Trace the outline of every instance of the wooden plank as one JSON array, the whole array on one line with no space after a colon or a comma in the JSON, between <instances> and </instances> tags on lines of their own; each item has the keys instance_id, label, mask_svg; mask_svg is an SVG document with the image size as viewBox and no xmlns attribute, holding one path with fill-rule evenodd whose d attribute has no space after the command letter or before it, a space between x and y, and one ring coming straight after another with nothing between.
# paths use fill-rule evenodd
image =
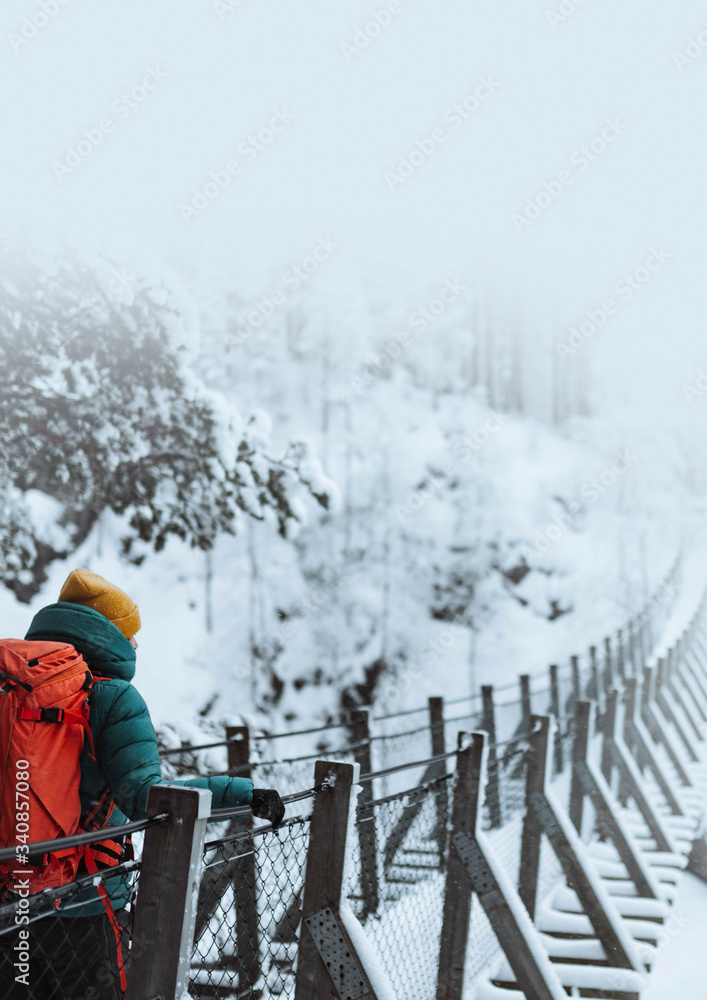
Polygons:
<instances>
[{"instance_id":1,"label":"wooden plank","mask_svg":"<svg viewBox=\"0 0 707 1000\"><path fill-rule=\"evenodd\" d=\"M303 918L296 977L295 1000L332 1000L332 987L339 996L334 970L330 971L324 963L312 933L306 921L328 911L337 919L340 909L343 887L351 794L359 776L359 765L322 761L316 761L314 787L325 785L314 801L311 823L302 911ZM362 965L347 931L340 925L338 929L349 953ZM372 988L369 995L376 1000Z\"/></svg>"},{"instance_id":2,"label":"wooden plank","mask_svg":"<svg viewBox=\"0 0 707 1000\"><path fill-rule=\"evenodd\" d=\"M591 717L591 702L579 700L575 703L574 720L574 735L572 753L572 771L569 810L570 819L578 833L581 837L583 816L584 796L585 792L578 769L578 765L587 759Z\"/></svg>"},{"instance_id":3,"label":"wooden plank","mask_svg":"<svg viewBox=\"0 0 707 1000\"><path fill-rule=\"evenodd\" d=\"M541 825L562 867L568 886L574 890L582 907L605 951L609 964L621 968L640 970L640 964L635 955L633 944L621 923L621 918L606 893L603 899L598 893L598 875L593 877L582 856L581 845L571 835L572 827L553 797L547 791L536 794L532 803Z\"/></svg>"},{"instance_id":4,"label":"wooden plank","mask_svg":"<svg viewBox=\"0 0 707 1000\"><path fill-rule=\"evenodd\" d=\"M531 715L531 727L530 746L526 776L525 806L526 810L522 831L520 865L518 882L520 897L531 919L535 917L542 836L542 825L532 806L533 796L544 792L548 759L550 723L549 717Z\"/></svg>"},{"instance_id":5,"label":"wooden plank","mask_svg":"<svg viewBox=\"0 0 707 1000\"><path fill-rule=\"evenodd\" d=\"M692 671L698 680L702 691L707 691L707 671L705 668L705 661L702 655L698 651L694 645L691 645L686 651L684 660L690 667Z\"/></svg>"},{"instance_id":6,"label":"wooden plank","mask_svg":"<svg viewBox=\"0 0 707 1000\"><path fill-rule=\"evenodd\" d=\"M622 737L617 735L611 742L611 750L615 766L617 767L621 780L621 789L625 791L626 797L633 799L646 824L651 835L656 843L656 851L670 853L674 852L674 847L667 832L643 790L643 781L635 761Z\"/></svg>"},{"instance_id":7,"label":"wooden plank","mask_svg":"<svg viewBox=\"0 0 707 1000\"><path fill-rule=\"evenodd\" d=\"M702 881L707 883L707 843L704 836L700 836L694 840L686 868L687 871L694 875Z\"/></svg>"},{"instance_id":8,"label":"wooden plank","mask_svg":"<svg viewBox=\"0 0 707 1000\"><path fill-rule=\"evenodd\" d=\"M691 646L691 651L695 660L699 665L703 673L707 676L707 670L704 665L707 664L707 648L701 634L696 632L693 636Z\"/></svg>"},{"instance_id":9,"label":"wooden plank","mask_svg":"<svg viewBox=\"0 0 707 1000\"><path fill-rule=\"evenodd\" d=\"M298 939L298 930L302 917L302 901L303 885L300 885L291 896L284 913L276 925L271 935L273 942L287 944L295 943Z\"/></svg>"},{"instance_id":10,"label":"wooden plank","mask_svg":"<svg viewBox=\"0 0 707 1000\"><path fill-rule=\"evenodd\" d=\"M471 915L471 888L466 876L464 863L457 851L450 851L446 878L440 946L436 1000L461 1000L463 992L464 974ZM463 749L464 733L459 733L456 783L452 809L452 838L459 833L475 833L480 806L482 762L484 751L484 736L480 733L472 733L470 745Z\"/></svg>"},{"instance_id":11,"label":"wooden plank","mask_svg":"<svg viewBox=\"0 0 707 1000\"><path fill-rule=\"evenodd\" d=\"M638 895L650 898L658 898L658 893L653 879L642 860L636 847L621 820L619 804L614 797L604 776L589 758L587 743L585 739L573 756L573 781L575 774L583 792L589 796L595 809L597 820L614 844L630 878L636 887ZM590 732L593 727L592 715L594 708L591 702L584 701L577 704L578 718L581 718L584 732ZM581 827L574 823L581 837Z\"/></svg>"},{"instance_id":12,"label":"wooden plank","mask_svg":"<svg viewBox=\"0 0 707 1000\"><path fill-rule=\"evenodd\" d=\"M496 749L496 735L495 716L493 696L493 685L484 685L481 690L482 696L482 716L480 728L488 733L488 774L486 792L486 802L488 809L491 828L499 828L502 824L502 809L500 795L498 759Z\"/></svg>"},{"instance_id":13,"label":"wooden plank","mask_svg":"<svg viewBox=\"0 0 707 1000\"><path fill-rule=\"evenodd\" d=\"M674 671L670 671L667 681L667 687L677 706L681 709L691 728L697 742L704 742L705 737L703 731L698 722L693 711L692 705L695 705L699 714L699 708L696 704L691 692L687 687L677 667ZM688 704L688 698L684 696L682 688L689 696L693 704Z\"/></svg>"},{"instance_id":14,"label":"wooden plank","mask_svg":"<svg viewBox=\"0 0 707 1000\"><path fill-rule=\"evenodd\" d=\"M635 885L638 896L657 899L659 895L653 879L629 833L624 827L620 819L619 806L602 774L590 760L579 764L579 773L586 792L590 797L596 811L598 821L614 844L622 862L627 870L628 876Z\"/></svg>"},{"instance_id":15,"label":"wooden plank","mask_svg":"<svg viewBox=\"0 0 707 1000\"><path fill-rule=\"evenodd\" d=\"M692 676L704 703L707 704L707 678L701 668L699 667L691 649L687 649L684 662L686 668Z\"/></svg>"},{"instance_id":16,"label":"wooden plank","mask_svg":"<svg viewBox=\"0 0 707 1000\"><path fill-rule=\"evenodd\" d=\"M474 889L513 972L520 995L528 1000L565 1000L566 993L546 953L542 948L536 931L496 858L485 835L478 830L476 839L470 834L458 834L453 839L454 848L464 862L469 883Z\"/></svg>"},{"instance_id":17,"label":"wooden plank","mask_svg":"<svg viewBox=\"0 0 707 1000\"><path fill-rule=\"evenodd\" d=\"M365 820L357 823L361 865L360 876L364 918L377 913L380 900L376 847L377 843L376 826L373 809L366 811ZM362 774L369 774L373 772L370 737L369 714L368 710L354 710L351 716L351 732L355 749L354 756ZM373 782L365 782L361 787L359 795L359 805L363 810L373 799Z\"/></svg>"},{"instance_id":18,"label":"wooden plank","mask_svg":"<svg viewBox=\"0 0 707 1000\"><path fill-rule=\"evenodd\" d=\"M707 722L707 691L700 681L692 666L684 660L678 670L678 676L685 690L689 696L703 722Z\"/></svg>"},{"instance_id":19,"label":"wooden plank","mask_svg":"<svg viewBox=\"0 0 707 1000\"><path fill-rule=\"evenodd\" d=\"M566 995L548 960L543 963L538 961L539 947L533 948L530 938L536 933L512 888L504 877L479 828L479 819L486 753L485 733L472 733L470 746L462 749L463 734L459 734L459 748L452 822L452 844L446 881L436 1000L461 1000L464 990L464 971L470 924L472 890L476 892L500 944L510 963L527 1000L565 1000Z\"/></svg>"},{"instance_id":20,"label":"wooden plank","mask_svg":"<svg viewBox=\"0 0 707 1000\"><path fill-rule=\"evenodd\" d=\"M449 811L448 804L448 791L446 783L440 786L435 793L435 802L436 820L434 835L439 851L440 870L444 870L446 859L447 828ZM444 700L440 697L430 697L428 701L428 709L430 725L431 745L432 756L437 757L446 754L444 710ZM444 772L443 766L440 773Z\"/></svg>"},{"instance_id":21,"label":"wooden plank","mask_svg":"<svg viewBox=\"0 0 707 1000\"><path fill-rule=\"evenodd\" d=\"M197 892L202 861L207 818L211 807L211 791L176 786L152 785L148 791L147 818L167 812L170 821L147 829L142 855L140 882L133 927L133 946L128 967L126 1000L152 1000L160 996L167 998L180 997L187 991L190 961L193 948Z\"/></svg>"},{"instance_id":22,"label":"wooden plank","mask_svg":"<svg viewBox=\"0 0 707 1000\"><path fill-rule=\"evenodd\" d=\"M685 749L690 760L695 763L699 761L699 757L691 742L683 725L670 702L667 695L672 695L667 679L663 676L662 682L657 684L655 697L657 705L665 718L673 727Z\"/></svg>"},{"instance_id":23,"label":"wooden plank","mask_svg":"<svg viewBox=\"0 0 707 1000\"><path fill-rule=\"evenodd\" d=\"M650 744L638 722L637 713L637 678L631 677L626 680L625 698L626 706L624 722L624 738L635 757L640 768L646 767L650 770L672 813L676 815L683 815L683 810L670 784L665 777L661 766L657 760Z\"/></svg>"},{"instance_id":24,"label":"wooden plank","mask_svg":"<svg viewBox=\"0 0 707 1000\"><path fill-rule=\"evenodd\" d=\"M653 708L656 693L653 668L645 667L643 672L644 680L641 702L641 710L640 717L654 741L663 746L683 785L688 786L692 785L691 779L665 728Z\"/></svg>"}]
</instances>

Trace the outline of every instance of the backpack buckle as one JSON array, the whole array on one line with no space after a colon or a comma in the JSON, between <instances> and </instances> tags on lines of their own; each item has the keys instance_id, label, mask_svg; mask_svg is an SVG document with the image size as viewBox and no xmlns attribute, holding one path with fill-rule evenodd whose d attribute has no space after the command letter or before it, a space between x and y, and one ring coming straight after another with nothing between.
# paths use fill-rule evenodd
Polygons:
<instances>
[{"instance_id":1,"label":"backpack buckle","mask_svg":"<svg viewBox=\"0 0 707 1000\"><path fill-rule=\"evenodd\" d=\"M60 723L64 721L65 713L64 709L55 707L41 708L41 721L45 721L55 723Z\"/></svg>"},{"instance_id":2,"label":"backpack buckle","mask_svg":"<svg viewBox=\"0 0 707 1000\"><path fill-rule=\"evenodd\" d=\"M32 685L25 682L13 675L9 674L4 671L0 670L0 676L7 682L3 686L3 695L7 691L10 686L18 685L31 693L34 689Z\"/></svg>"}]
</instances>

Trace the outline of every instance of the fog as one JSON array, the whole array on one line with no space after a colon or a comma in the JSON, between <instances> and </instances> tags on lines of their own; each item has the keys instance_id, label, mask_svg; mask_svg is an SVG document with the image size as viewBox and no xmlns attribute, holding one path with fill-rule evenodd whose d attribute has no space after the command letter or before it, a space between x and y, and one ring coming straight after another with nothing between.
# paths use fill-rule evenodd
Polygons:
<instances>
[{"instance_id":1,"label":"fog","mask_svg":"<svg viewBox=\"0 0 707 1000\"><path fill-rule=\"evenodd\" d=\"M314 237L330 235L374 262L377 254L402 266L435 268L448 259L481 263L524 295L540 293L567 325L603 301L620 278L640 265L654 246L668 249L671 261L613 325L611 334L621 366L640 353L652 391L670 393L667 376L682 381L701 363L700 279L704 262L704 144L701 123L707 63L698 38L705 10L697 2L612 4L607 0L479 4L401 0L390 4L184 0L90 4L86 0L48 1L4 4L1 16L4 151L1 189L3 225L97 241L117 241L206 261L224 245L282 259ZM180 208L235 156L243 169L199 215L185 222ZM574 180L519 233L512 219L568 168ZM440 127L447 136L393 191L385 176ZM237 155L242 142L266 127L276 110L286 110L293 120L250 160ZM108 118L113 128L65 173L56 169L81 142ZM573 153L601 135L607 120L620 124L620 132L588 161ZM449 110L476 91L482 79L494 85L464 119ZM153 91L139 89L151 69Z\"/></svg>"}]
</instances>

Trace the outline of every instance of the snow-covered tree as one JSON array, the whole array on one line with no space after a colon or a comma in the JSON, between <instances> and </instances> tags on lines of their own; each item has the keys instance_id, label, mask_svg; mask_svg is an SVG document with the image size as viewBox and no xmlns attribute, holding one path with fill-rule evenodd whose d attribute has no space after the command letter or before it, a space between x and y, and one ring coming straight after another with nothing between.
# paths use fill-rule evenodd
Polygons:
<instances>
[{"instance_id":1,"label":"snow-covered tree","mask_svg":"<svg viewBox=\"0 0 707 1000\"><path fill-rule=\"evenodd\" d=\"M173 534L207 551L220 532L237 533L243 515L274 522L285 537L305 516L300 493L310 493L324 508L330 505L333 489L307 442L293 440L277 458L270 454L270 422L262 412L245 421L222 395L205 387L189 368L190 348L199 327L186 296L165 275L131 274L103 260L88 261L69 251L45 257L19 252L5 246L0 289L0 434L4 443L0 460L0 579L23 600L31 599L45 580L48 563L75 550L86 538L105 509L124 516L123 555L138 563L151 550L159 551ZM49 536L34 514L51 497L58 517Z\"/></svg>"}]
</instances>

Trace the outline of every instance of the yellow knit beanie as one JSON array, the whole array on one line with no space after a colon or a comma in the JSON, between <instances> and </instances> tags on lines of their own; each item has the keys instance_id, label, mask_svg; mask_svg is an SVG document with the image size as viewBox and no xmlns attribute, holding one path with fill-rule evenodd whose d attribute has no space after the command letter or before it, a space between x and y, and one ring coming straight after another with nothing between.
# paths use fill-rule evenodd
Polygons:
<instances>
[{"instance_id":1,"label":"yellow knit beanie","mask_svg":"<svg viewBox=\"0 0 707 1000\"><path fill-rule=\"evenodd\" d=\"M78 569L71 572L63 586L59 596L59 602L69 602L89 607L99 612L110 621L129 639L140 629L141 625L138 608L128 595L99 575L83 569Z\"/></svg>"}]
</instances>

